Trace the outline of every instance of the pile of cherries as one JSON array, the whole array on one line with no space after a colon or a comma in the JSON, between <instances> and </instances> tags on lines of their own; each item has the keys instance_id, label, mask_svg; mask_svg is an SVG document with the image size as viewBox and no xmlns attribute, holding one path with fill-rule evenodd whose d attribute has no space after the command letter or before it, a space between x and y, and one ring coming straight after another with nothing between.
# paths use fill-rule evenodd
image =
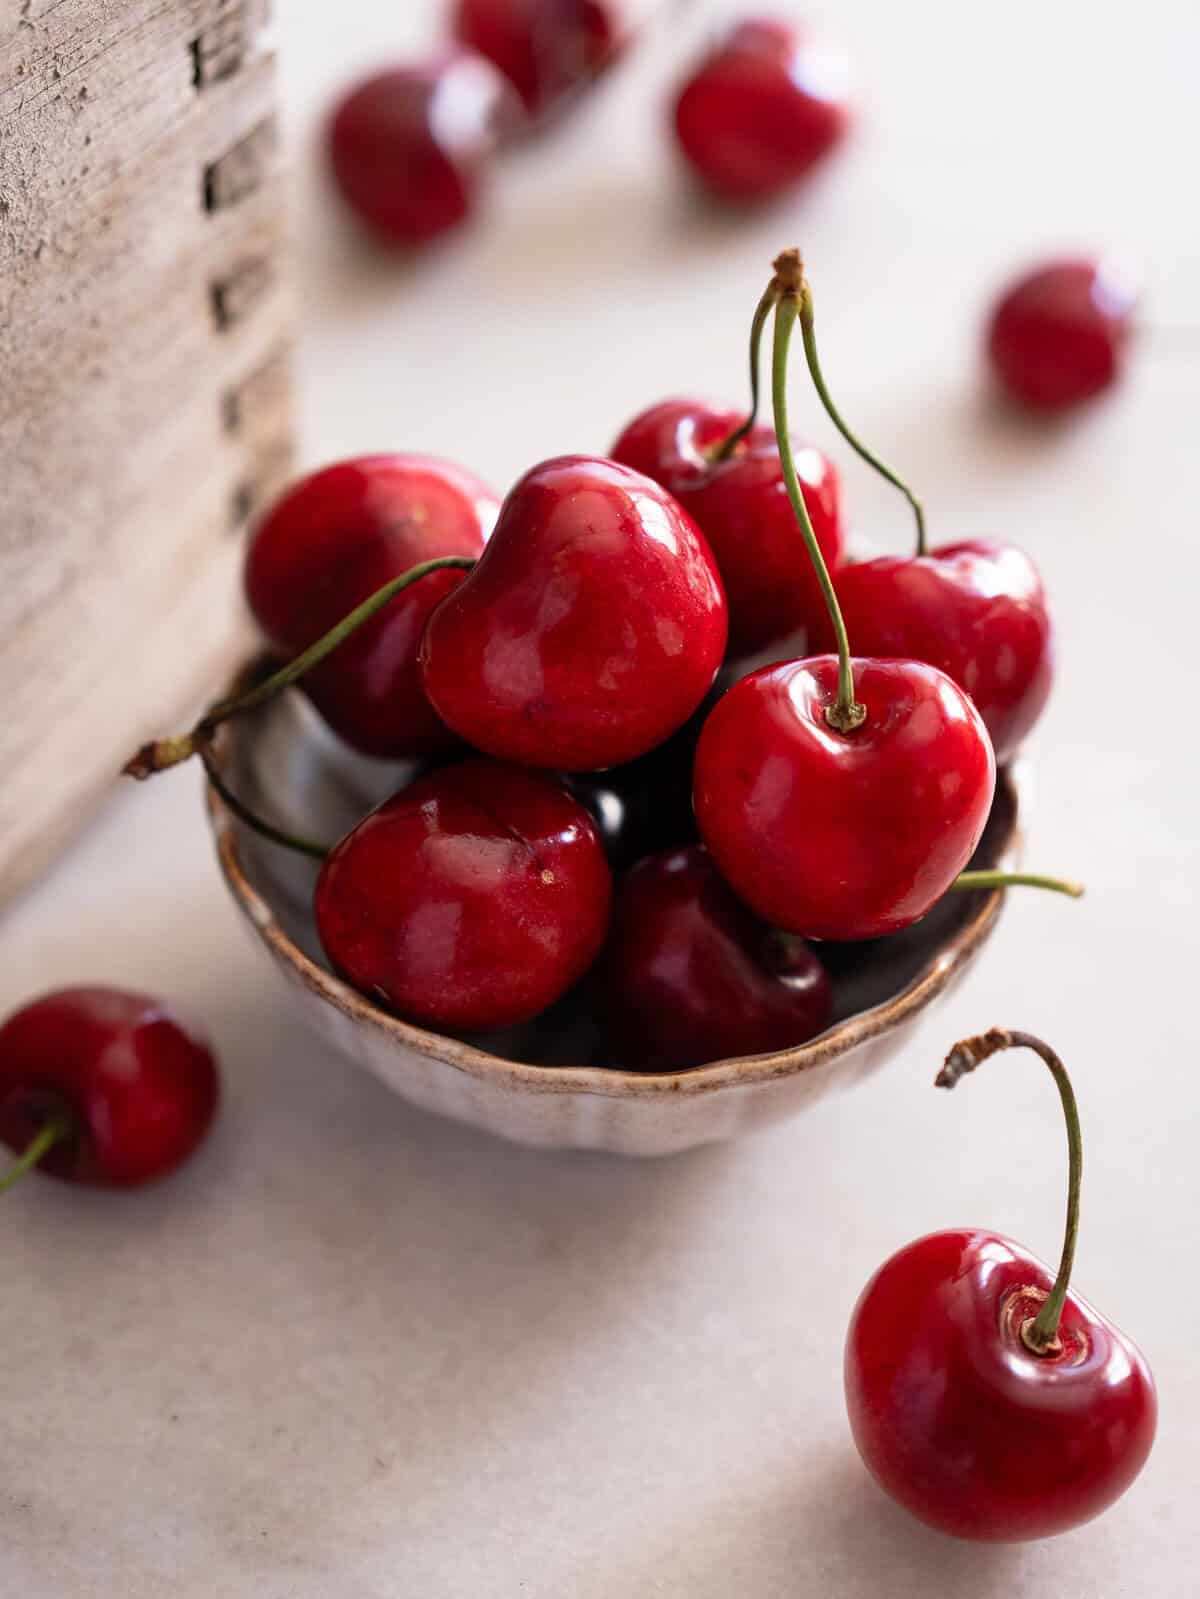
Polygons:
<instances>
[{"instance_id":1,"label":"pile of cherries","mask_svg":"<svg viewBox=\"0 0 1200 1599\"><path fill-rule=\"evenodd\" d=\"M1014 547L980 539L928 548L921 502L849 429L828 392L815 345L812 296L797 251L783 253L753 319L749 415L678 398L649 407L622 432L609 457L570 456L534 465L502 501L463 467L405 455L345 461L298 482L258 523L246 558L246 595L270 643L288 663L209 711L190 733L144 746L126 768L140 778L197 755L236 814L272 841L321 857L313 905L330 964L365 994L410 1021L461 1036L537 1018L586 977L619 1067L665 1072L792 1047L824 1030L832 1013L829 949L887 937L917 922L946 894L1013 880L1078 892L1058 880L967 869L992 807L997 765L1011 759L1046 704L1053 668L1051 616L1033 563ZM1070 1289L1081 1181L1080 1125L1067 1073L1048 1046L1026 1034L999 1030L956 1044L937 1082L947 1087L997 1051L1028 1046L1050 1066L1066 1113L1070 1167L1067 1231L1057 1274L1007 1239L972 1228L934 1234L901 1250L869 1281L852 1316L844 1357L851 1433L876 1481L915 1515L953 1535L986 1540L1043 1537L1086 1521L1122 1494L1148 1457L1157 1420L1154 1382L1138 1348ZM36 1167L72 1181L132 1187L174 1170L204 1138L217 1104L216 1064L201 1037L144 995L79 988L44 996L0 1027L0 1138L19 1154L0 1190ZM336 736L365 755L420 763L418 773L330 849L290 837L231 793L213 741L219 726L297 683ZM915 553L854 562L846 550L838 475L829 460L789 436L788 353L797 325L816 392L849 445L907 496L916 520ZM773 429L757 423L759 342L773 317Z\"/></svg>"}]
</instances>

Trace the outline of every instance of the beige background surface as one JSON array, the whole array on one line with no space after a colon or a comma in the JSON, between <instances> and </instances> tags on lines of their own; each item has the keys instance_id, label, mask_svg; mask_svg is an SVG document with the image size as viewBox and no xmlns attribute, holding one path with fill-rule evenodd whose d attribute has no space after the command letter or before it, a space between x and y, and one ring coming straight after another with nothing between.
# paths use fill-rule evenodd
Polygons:
<instances>
[{"instance_id":1,"label":"beige background surface","mask_svg":"<svg viewBox=\"0 0 1200 1599\"><path fill-rule=\"evenodd\" d=\"M1195 297L1200 251L1191 187L1200 19L1191 0L1151 0L1119 19L1079 0L994 7L846 0L835 10L865 78L866 113L856 142L805 198L771 216L734 222L693 207L660 135L661 98L713 7L699 5L554 141L511 163L487 225L446 251L406 269L355 254L312 177L306 142L313 117L344 74L431 33L433 6L282 0L278 27L300 174L304 458L393 446L455 454L502 486L539 455L604 447L633 409L674 389L740 395L744 330L774 249L798 240L809 253L831 383L862 431L923 487L937 536L992 532L1024 541L1040 558L1061 612L1061 685L1035 746L1040 792L1030 858L1089 881L1083 906L1028 897L1015 904L977 972L886 1076L756 1140L656 1164L526 1153L419 1115L311 1042L257 977L210 858L192 771L120 796L51 878L0 922L0 1013L49 983L89 977L161 989L208 1021L225 1061L226 1111L208 1148L171 1184L141 1195L99 1197L33 1179L2 1202L0 1593L30 1599L370 1599L874 1598L1181 1599L1196 1592L1200 1318L1196 1258L1194 607L1200 568L1193 475L1200 350ZM1075 1067L1088 1155L1077 1285L1142 1341L1160 1380L1163 1422L1155 1458L1130 1496L1095 1526L1039 1547L985 1550L946 1542L909 1522L868 1483L849 1444L840 1395L841 1341L855 1293L886 1253L926 1229L965 1222L997 1226L1051 1257L1059 1245L1065 1166L1055 1097L1035 1061L1012 1057L948 1100L930 1087L939 1052L959 1034L996 1021L1044 1031ZM1126 391L1077 425L1034 431L992 411L977 382L976 325L994 282L1036 250L1079 241L1126 247L1146 264L1150 329ZM847 467L857 531L901 548L908 532L899 502ZM797 393L796 418L825 443L829 432Z\"/></svg>"}]
</instances>

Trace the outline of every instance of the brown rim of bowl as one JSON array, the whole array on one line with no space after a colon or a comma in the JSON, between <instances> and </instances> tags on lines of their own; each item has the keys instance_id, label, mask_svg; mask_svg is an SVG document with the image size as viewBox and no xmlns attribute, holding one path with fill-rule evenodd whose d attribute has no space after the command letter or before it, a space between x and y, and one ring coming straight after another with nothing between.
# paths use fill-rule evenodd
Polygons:
<instances>
[{"instance_id":1,"label":"brown rim of bowl","mask_svg":"<svg viewBox=\"0 0 1200 1599\"><path fill-rule=\"evenodd\" d=\"M221 870L234 897L279 962L291 968L305 987L355 1022L472 1077L489 1079L526 1093L577 1093L618 1098L708 1094L726 1087L747 1086L801 1073L822 1066L913 1018L946 988L991 934L1004 903L1005 889L980 891L978 903L923 971L891 999L842 1021L804 1045L771 1054L729 1059L674 1073L641 1073L615 1068L531 1065L490 1054L476 1046L417 1027L383 1010L307 956L284 931L269 903L250 882L240 860L234 818L210 784L206 786L206 804ZM996 858L998 868L1012 863L1020 849L1022 781L1019 774L1007 768L998 774L997 784L1007 786L1014 823ZM215 741L218 759L224 761L228 753L227 725Z\"/></svg>"}]
</instances>

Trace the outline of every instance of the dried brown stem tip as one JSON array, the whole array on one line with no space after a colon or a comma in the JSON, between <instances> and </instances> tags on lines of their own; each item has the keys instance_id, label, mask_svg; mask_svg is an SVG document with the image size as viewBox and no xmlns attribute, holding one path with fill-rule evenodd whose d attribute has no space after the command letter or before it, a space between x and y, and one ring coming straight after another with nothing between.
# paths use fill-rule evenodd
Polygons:
<instances>
[{"instance_id":1,"label":"dried brown stem tip","mask_svg":"<svg viewBox=\"0 0 1200 1599\"><path fill-rule=\"evenodd\" d=\"M1013 1035L1007 1030L993 1027L983 1034L964 1039L955 1044L948 1054L935 1082L935 1086L952 1089L962 1077L975 1069L991 1056L1014 1045Z\"/></svg>"},{"instance_id":2,"label":"dried brown stem tip","mask_svg":"<svg viewBox=\"0 0 1200 1599\"><path fill-rule=\"evenodd\" d=\"M803 258L799 249L792 248L782 252L774 261L775 283L780 292L799 296L804 286L805 282Z\"/></svg>"},{"instance_id":3,"label":"dried brown stem tip","mask_svg":"<svg viewBox=\"0 0 1200 1599\"><path fill-rule=\"evenodd\" d=\"M122 774L141 781L147 779L168 768L188 759L196 752L197 744L193 734L149 742L141 747L122 769Z\"/></svg>"}]
</instances>

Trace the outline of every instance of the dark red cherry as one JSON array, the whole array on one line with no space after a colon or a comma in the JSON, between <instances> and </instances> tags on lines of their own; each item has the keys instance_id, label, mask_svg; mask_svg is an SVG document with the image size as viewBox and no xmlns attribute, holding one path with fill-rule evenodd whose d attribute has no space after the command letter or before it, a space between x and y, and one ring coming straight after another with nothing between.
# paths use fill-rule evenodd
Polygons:
<instances>
[{"instance_id":1,"label":"dark red cherry","mask_svg":"<svg viewBox=\"0 0 1200 1599\"><path fill-rule=\"evenodd\" d=\"M490 60L513 85L531 115L540 119L559 107L566 98L588 84L617 58L632 34L628 0L456 0L452 13L452 29L460 42Z\"/></svg>"},{"instance_id":2,"label":"dark red cherry","mask_svg":"<svg viewBox=\"0 0 1200 1599\"><path fill-rule=\"evenodd\" d=\"M439 556L479 556L495 518L500 501L474 474L449 463L414 455L378 455L341 462L298 480L265 514L253 532L246 559L245 584L249 606L274 648L291 657L309 646L376 590L421 562ZM393 758L424 757L452 747L457 743L430 706L420 682L418 648L429 614L463 579L461 570L431 572L396 598L304 677L303 687L332 728L351 745L367 754Z\"/></svg>"},{"instance_id":3,"label":"dark red cherry","mask_svg":"<svg viewBox=\"0 0 1200 1599\"><path fill-rule=\"evenodd\" d=\"M710 456L745 420L744 414L720 409L693 399L674 399L649 408L632 421L614 444L613 457L657 480L688 510L704 533L720 567L729 609L729 650L735 656L748 655L808 628L826 613L820 588L789 502L773 427L756 425L725 461L713 461ZM830 570L839 570L844 551L840 482L833 464L815 448L794 446L797 473L816 536Z\"/></svg>"},{"instance_id":4,"label":"dark red cherry","mask_svg":"<svg viewBox=\"0 0 1200 1599\"><path fill-rule=\"evenodd\" d=\"M522 764L580 771L619 765L648 751L684 724L711 686L723 656L728 626L725 601L715 560L693 519L658 484L615 462L586 456L566 456L534 466L507 496L491 538L478 564L431 617L420 648L425 692L443 720L477 749Z\"/></svg>"},{"instance_id":5,"label":"dark red cherry","mask_svg":"<svg viewBox=\"0 0 1200 1599\"><path fill-rule=\"evenodd\" d=\"M54 1126L60 1133L37 1162L39 1169L67 1181L109 1187L131 1187L159 1178L177 1168L202 1141L214 1117L219 1091L216 1063L205 1041L157 1001L144 995L101 987L78 987L52 992L20 1008L0 1028L0 1139L20 1155Z\"/></svg>"},{"instance_id":6,"label":"dark red cherry","mask_svg":"<svg viewBox=\"0 0 1200 1599\"><path fill-rule=\"evenodd\" d=\"M488 61L466 53L449 53L427 62L399 66L376 74L348 91L337 104L328 129L328 155L339 190L356 217L381 243L407 248L422 245L462 224L475 207L489 159L512 114L509 88Z\"/></svg>"},{"instance_id":7,"label":"dark red cherry","mask_svg":"<svg viewBox=\"0 0 1200 1599\"><path fill-rule=\"evenodd\" d=\"M763 18L741 22L710 52L686 83L675 105L675 130L685 157L703 182L725 200L754 202L768 199L798 183L840 141L849 123L847 59L838 48L805 35L785 21Z\"/></svg>"},{"instance_id":8,"label":"dark red cherry","mask_svg":"<svg viewBox=\"0 0 1200 1599\"><path fill-rule=\"evenodd\" d=\"M838 692L838 659L825 656L767 666L738 681L721 699L707 721L697 750L694 794L698 827L720 870L743 900L766 921L810 939L859 940L899 930L926 914L966 865L985 827L994 791L995 761L986 729L970 700L945 674L921 662L853 659L853 695L866 712L865 722L850 732L838 732L826 718Z\"/></svg>"},{"instance_id":9,"label":"dark red cherry","mask_svg":"<svg viewBox=\"0 0 1200 1599\"><path fill-rule=\"evenodd\" d=\"M998 763L1010 761L1044 709L1053 680L1053 632L1041 580L1031 559L1013 546L980 539L941 546L918 558L884 557L846 566L838 576L838 595L845 623L856 650L864 657L906 658L926 662L941 669L969 694L990 733ZM813 648L832 649L835 641L826 615L814 616Z\"/></svg>"},{"instance_id":10,"label":"dark red cherry","mask_svg":"<svg viewBox=\"0 0 1200 1599\"><path fill-rule=\"evenodd\" d=\"M731 1057L773 1052L804 1043L828 1026L833 1005L829 980L819 960L801 940L768 928L747 910L720 877L706 849L695 845L647 858L617 882L610 935L602 966L602 991L614 1047L614 1066L653 1071L684 1069Z\"/></svg>"},{"instance_id":11,"label":"dark red cherry","mask_svg":"<svg viewBox=\"0 0 1200 1599\"><path fill-rule=\"evenodd\" d=\"M328 856L317 883L314 905L319 938L334 968L358 989L412 1022L454 1032L493 1030L529 1020L544 1010L587 970L603 943L609 919L611 877L597 829L584 808L550 777L479 759L443 768L405 788L363 820Z\"/></svg>"},{"instance_id":12,"label":"dark red cherry","mask_svg":"<svg viewBox=\"0 0 1200 1599\"><path fill-rule=\"evenodd\" d=\"M1083 257L1052 261L1031 271L1007 289L994 309L987 332L987 352L993 369L1009 397L1036 411L1054 412L1066 410L1092 399L1113 385L1120 375L1132 331L1138 296L1135 285L1113 265Z\"/></svg>"}]
</instances>

